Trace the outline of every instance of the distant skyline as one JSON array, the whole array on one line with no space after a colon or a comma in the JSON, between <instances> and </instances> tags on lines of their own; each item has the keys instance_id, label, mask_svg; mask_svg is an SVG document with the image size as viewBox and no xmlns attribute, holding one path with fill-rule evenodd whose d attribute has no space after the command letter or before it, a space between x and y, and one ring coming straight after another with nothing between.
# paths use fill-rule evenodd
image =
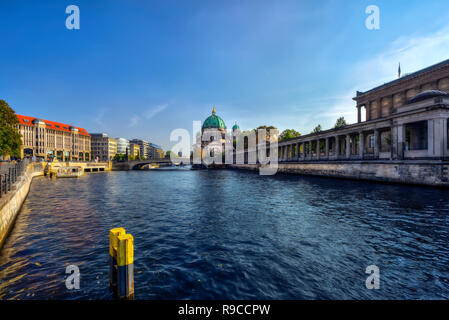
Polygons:
<instances>
[{"instance_id":1,"label":"distant skyline","mask_svg":"<svg viewBox=\"0 0 449 320\"><path fill-rule=\"evenodd\" d=\"M398 63L404 75L449 58L449 14L446 1L397 0L393 1L233 1L140 1L110 0L66 2L62 1L24 1L2 0L0 4L0 38L2 42L0 53L0 99L5 99L17 113L83 127L89 132L105 132L111 137L140 138L170 149L170 131L179 128L192 129L192 121L203 120L211 114L213 104L229 129L236 121L242 130L251 129L261 125L275 125L280 131L290 128L307 135L318 123L325 129L332 127L338 117L343 116L350 124L356 120L354 96L357 90L364 91L397 78ZM68 30L65 26L65 7L75 3L80 9L80 30ZM365 26L367 5L377 5L380 10L380 30L368 30Z\"/></svg>"}]
</instances>

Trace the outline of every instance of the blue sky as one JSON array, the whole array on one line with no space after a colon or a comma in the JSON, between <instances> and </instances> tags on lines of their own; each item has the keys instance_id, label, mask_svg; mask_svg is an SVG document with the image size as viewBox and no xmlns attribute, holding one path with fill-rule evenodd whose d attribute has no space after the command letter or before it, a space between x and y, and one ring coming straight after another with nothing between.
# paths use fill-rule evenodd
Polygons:
<instances>
[{"instance_id":1,"label":"blue sky","mask_svg":"<svg viewBox=\"0 0 449 320\"><path fill-rule=\"evenodd\" d=\"M206 119L214 103L218 113L230 128L236 120L242 129L250 129L262 125L273 125L281 129L292 128L307 134L319 123L324 128L330 128L340 115L351 122L355 122L355 105L352 99L356 90L362 91L396 78L399 61L405 74L449 58L449 14L446 1L418 1L414 0L366 1L344 0L336 1L232 1L109 0L99 1L50 1L0 0L0 99L6 100L18 113L71 124L85 128L90 132L107 132L111 137L143 138L168 148L170 132L178 127L192 130L192 121ZM65 7L72 4L80 7L80 30L67 30ZM377 5L380 9L380 30L368 30L365 26L367 5Z\"/></svg>"}]
</instances>

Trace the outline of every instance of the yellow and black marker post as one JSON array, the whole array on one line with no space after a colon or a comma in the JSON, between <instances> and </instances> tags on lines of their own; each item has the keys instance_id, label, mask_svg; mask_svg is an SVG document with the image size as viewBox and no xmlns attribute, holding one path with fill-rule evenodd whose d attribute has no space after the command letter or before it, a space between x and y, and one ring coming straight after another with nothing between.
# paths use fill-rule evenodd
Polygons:
<instances>
[{"instance_id":1,"label":"yellow and black marker post","mask_svg":"<svg viewBox=\"0 0 449 320\"><path fill-rule=\"evenodd\" d=\"M117 256L118 272L117 280L118 286L118 290L117 290L119 298L125 298L134 299L134 266L133 262L134 258L133 249L133 236L130 234L126 234L124 235L119 235L118 238L119 243Z\"/></svg>"},{"instance_id":2,"label":"yellow and black marker post","mask_svg":"<svg viewBox=\"0 0 449 320\"><path fill-rule=\"evenodd\" d=\"M134 287L133 260L134 256L133 251L133 239L132 235L126 233L125 228L116 228L110 230L109 237L110 242L109 247L109 251L110 255L109 259L110 269L110 286L116 296L120 298L124 298L133 299L134 295Z\"/></svg>"}]
</instances>

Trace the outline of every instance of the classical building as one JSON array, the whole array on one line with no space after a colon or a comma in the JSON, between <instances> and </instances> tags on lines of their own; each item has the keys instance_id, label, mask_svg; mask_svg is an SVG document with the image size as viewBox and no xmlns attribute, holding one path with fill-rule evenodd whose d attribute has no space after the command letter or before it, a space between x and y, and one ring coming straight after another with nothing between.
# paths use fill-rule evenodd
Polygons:
<instances>
[{"instance_id":1,"label":"classical building","mask_svg":"<svg viewBox=\"0 0 449 320\"><path fill-rule=\"evenodd\" d=\"M139 145L134 143L130 143L129 148L129 155L134 157L135 158L141 157L140 156L140 147Z\"/></svg>"},{"instance_id":2,"label":"classical building","mask_svg":"<svg viewBox=\"0 0 449 320\"><path fill-rule=\"evenodd\" d=\"M196 142L194 146L194 154L201 158L201 162L206 165L211 164L205 162L220 163L225 163L226 159L225 152L231 152L235 161L235 156L236 134L240 133L240 127L236 124L232 127L232 131L228 133L226 125L222 118L217 115L216 112L215 107L213 107L212 114L206 118L202 125L201 132L198 132L196 138ZM208 160L204 161L206 157Z\"/></svg>"},{"instance_id":3,"label":"classical building","mask_svg":"<svg viewBox=\"0 0 449 320\"><path fill-rule=\"evenodd\" d=\"M449 160L448 122L449 116L449 59L440 63L411 74L402 77L365 92L357 92L355 97L358 119L357 123L348 125L340 128L323 131L280 142L279 147L279 161L361 160Z\"/></svg>"},{"instance_id":4,"label":"classical building","mask_svg":"<svg viewBox=\"0 0 449 320\"><path fill-rule=\"evenodd\" d=\"M125 154L128 152L129 155L130 141L124 138L116 138L117 144L117 154Z\"/></svg>"},{"instance_id":5,"label":"classical building","mask_svg":"<svg viewBox=\"0 0 449 320\"><path fill-rule=\"evenodd\" d=\"M117 143L116 139L108 137L107 133L91 133L91 141L92 159L96 161L97 157L99 161L107 161L112 160L117 153Z\"/></svg>"},{"instance_id":6,"label":"classical building","mask_svg":"<svg viewBox=\"0 0 449 320\"><path fill-rule=\"evenodd\" d=\"M227 130L225 123L222 118L216 115L215 107L213 107L212 114L206 118L202 125L201 134L199 138L201 142L196 143L201 146L201 156L202 160L207 154L211 158L222 155L224 163L224 156Z\"/></svg>"},{"instance_id":7,"label":"classical building","mask_svg":"<svg viewBox=\"0 0 449 320\"><path fill-rule=\"evenodd\" d=\"M152 159L162 159L165 157L165 153L161 147L155 144L151 143L150 142L149 158Z\"/></svg>"},{"instance_id":8,"label":"classical building","mask_svg":"<svg viewBox=\"0 0 449 320\"><path fill-rule=\"evenodd\" d=\"M144 140L138 139L134 139L129 142L132 143L139 145L140 149L140 156L145 158L146 159L150 158L149 157L150 146L149 142Z\"/></svg>"},{"instance_id":9,"label":"classical building","mask_svg":"<svg viewBox=\"0 0 449 320\"><path fill-rule=\"evenodd\" d=\"M72 160L81 160L86 161L90 160L91 150L91 137L85 129L61 123L22 115L17 115L19 121L18 130L22 138L21 157L35 157L47 159L51 159L56 158L61 161Z\"/></svg>"}]
</instances>

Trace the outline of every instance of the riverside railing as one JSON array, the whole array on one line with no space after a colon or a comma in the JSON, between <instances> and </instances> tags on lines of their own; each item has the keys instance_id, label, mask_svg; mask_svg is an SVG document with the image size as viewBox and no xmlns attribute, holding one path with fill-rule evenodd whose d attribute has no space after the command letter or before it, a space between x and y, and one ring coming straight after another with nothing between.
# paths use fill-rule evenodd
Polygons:
<instances>
[{"instance_id":1,"label":"riverside railing","mask_svg":"<svg viewBox=\"0 0 449 320\"><path fill-rule=\"evenodd\" d=\"M22 176L25 172L27 167L33 161L29 159L25 159L21 161L14 164L9 164L5 166L7 167L2 167L0 171L0 198L5 195L11 190L11 186L17 181L18 177Z\"/></svg>"}]
</instances>

